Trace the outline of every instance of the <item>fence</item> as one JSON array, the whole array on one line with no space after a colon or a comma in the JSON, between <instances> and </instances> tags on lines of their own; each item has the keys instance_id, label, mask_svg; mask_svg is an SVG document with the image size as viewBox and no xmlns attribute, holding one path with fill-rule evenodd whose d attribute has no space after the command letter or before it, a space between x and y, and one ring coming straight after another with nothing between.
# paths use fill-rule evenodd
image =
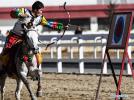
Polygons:
<instances>
[{"instance_id":1,"label":"fence","mask_svg":"<svg viewBox=\"0 0 134 100\"><path fill-rule=\"evenodd\" d=\"M105 51L107 38L107 34L89 34L87 35L80 35L82 36L78 39L79 38L74 35L66 35L60 40L57 43L50 46L48 52L45 51L44 53L44 57L43 61L42 66L45 72L46 71L51 72L52 70L60 73L65 72L73 72L84 73L88 73L93 72L98 73L101 68L101 65ZM115 66L116 67L114 68L119 70L120 67L119 66L121 63L122 51L118 50L113 50L111 54L112 60ZM38 45L42 48L40 49L43 50L44 44L45 44L51 41L55 41L61 36L59 35L40 35L39 38L39 40L43 42ZM129 55L132 59L132 51L134 43L133 44L134 35L132 34L131 36L129 45L128 50ZM109 64L106 60L105 62L103 72L103 73L107 74L108 72ZM131 74L130 66L129 65L126 60L126 74ZM64 58L63 55L63 47L67 48L68 51L66 55L69 57ZM1 36L0 39L1 40L1 44L3 44L3 42L5 39L6 38ZM87 51L90 51L90 55L87 57L85 57L86 54L87 56L89 52ZM77 48L78 50L76 54L74 53L76 52L74 48ZM100 50L98 54L98 52L97 50L98 46ZM46 56L49 51L49 57ZM75 68L75 72L73 68L73 66ZM94 55L91 57L89 56ZM115 57L112 56L115 55ZM4 45L0 45L2 46ZM75 57L76 56L78 57ZM133 62L133 59L132 60Z\"/></svg>"},{"instance_id":2,"label":"fence","mask_svg":"<svg viewBox=\"0 0 134 100\"><path fill-rule=\"evenodd\" d=\"M57 72L62 73L62 72L66 72L67 68L70 68L71 73L71 66L73 67L75 62L75 65L77 62L77 65L74 66L79 69L76 71L79 73L86 73L87 71L87 67L92 71L98 70L101 68L101 64L105 51L107 38L107 34L92 34L90 35L82 35L79 40L80 41L77 41L78 39L79 38L73 35L65 35L58 43L51 46L50 49L50 58L44 57L44 59L43 61L47 66L48 67L47 63L54 63L53 67L56 66L55 69L56 67ZM113 59L112 57L112 61L115 65L116 67L114 68L119 70L122 59L121 60L122 55L122 51L118 50L113 50L111 54L111 56L113 56L112 54L116 55ZM85 49L86 47L95 48L91 51L93 51L93 55L92 59L90 56L90 59L85 57L84 54L86 50ZM56 39L60 36L56 36L57 35L53 36L40 36L40 40L45 41L43 40L47 41L51 40L52 41L56 41ZM129 55L132 59L132 46L134 45L133 41L134 35L132 34L131 36L129 45L128 50ZM69 49L69 53L67 53L69 57L67 58L63 58L62 46L63 47L65 47ZM107 74L108 72L109 74L108 69L109 64L106 60L105 62L103 72L103 73ZM126 60L126 74L131 74L130 66L129 65ZM77 47L78 49L78 54L77 52L78 58L74 58L74 47ZM98 57L97 48L98 46L101 50L100 54L98 54L102 56L100 57ZM57 55L55 59L54 57L54 48L56 48L56 51ZM39 45L42 47L43 47L43 45ZM99 69L96 68L99 66ZM93 68L94 66L94 70L92 70ZM64 67L67 66L66 68ZM91 66L91 70L90 68Z\"/></svg>"}]
</instances>

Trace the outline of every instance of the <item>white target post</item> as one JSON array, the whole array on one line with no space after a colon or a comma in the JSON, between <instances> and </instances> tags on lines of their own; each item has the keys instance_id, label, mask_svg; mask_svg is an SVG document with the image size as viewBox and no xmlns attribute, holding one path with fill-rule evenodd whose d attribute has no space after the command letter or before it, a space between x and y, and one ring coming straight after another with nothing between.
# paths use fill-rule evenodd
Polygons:
<instances>
[{"instance_id":1,"label":"white target post","mask_svg":"<svg viewBox=\"0 0 134 100\"><path fill-rule=\"evenodd\" d=\"M82 45L83 41L80 37L79 42L79 67L80 73L84 73L84 60L83 62L84 54L84 49Z\"/></svg>"},{"instance_id":2,"label":"white target post","mask_svg":"<svg viewBox=\"0 0 134 100\"><path fill-rule=\"evenodd\" d=\"M56 43L58 44L57 51L57 56L58 60L57 65L59 74L60 73L62 73L62 60L61 62L62 58L62 52L61 48L62 50L61 46L59 46L61 42L61 40L60 40Z\"/></svg>"}]
</instances>

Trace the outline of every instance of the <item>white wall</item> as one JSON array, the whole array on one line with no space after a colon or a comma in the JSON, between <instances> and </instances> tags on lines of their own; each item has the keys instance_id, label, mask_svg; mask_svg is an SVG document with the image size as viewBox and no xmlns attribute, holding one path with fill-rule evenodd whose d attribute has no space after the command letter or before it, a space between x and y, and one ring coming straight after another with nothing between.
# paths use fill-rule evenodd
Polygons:
<instances>
[{"instance_id":1,"label":"white wall","mask_svg":"<svg viewBox=\"0 0 134 100\"><path fill-rule=\"evenodd\" d=\"M127 0L128 3L134 3L134 0Z\"/></svg>"},{"instance_id":2,"label":"white wall","mask_svg":"<svg viewBox=\"0 0 134 100\"><path fill-rule=\"evenodd\" d=\"M0 26L0 30L1 32L0 36L1 34L5 36L6 36L6 32L11 30L13 27L14 26Z\"/></svg>"},{"instance_id":3,"label":"white wall","mask_svg":"<svg viewBox=\"0 0 134 100\"><path fill-rule=\"evenodd\" d=\"M40 0L41 1L45 4L43 5L50 6L54 6L55 5L56 6L63 5L65 1L67 2L67 5L84 5L97 4L97 0ZM36 1L38 0L0 0L0 7L13 7L26 6L30 6Z\"/></svg>"}]
</instances>

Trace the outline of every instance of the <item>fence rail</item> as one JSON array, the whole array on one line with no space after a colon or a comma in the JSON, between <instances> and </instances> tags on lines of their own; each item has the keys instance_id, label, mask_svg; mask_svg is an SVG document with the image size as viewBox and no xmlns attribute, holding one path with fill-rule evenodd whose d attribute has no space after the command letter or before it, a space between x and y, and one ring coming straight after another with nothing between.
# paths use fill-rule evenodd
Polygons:
<instances>
[{"instance_id":1,"label":"fence rail","mask_svg":"<svg viewBox=\"0 0 134 100\"><path fill-rule=\"evenodd\" d=\"M102 62L105 51L107 38L108 35L106 34L90 34L88 35L81 35L79 39L78 38L77 36L73 35L65 35L61 40L56 43L58 44L54 44L49 47L49 51L47 53L49 52L50 57L46 57L45 55L46 55L44 52L44 57L43 61L42 66L50 71L48 63L49 65L54 64L53 67L57 70L55 71L61 73L68 69L69 68L76 66L77 70L78 73L83 73L87 72L87 66L90 70L90 67L93 68L92 66L94 66L97 71L96 67L99 66L100 69L101 67L101 62ZM39 40L43 42L39 44L39 45L42 51L43 50L42 48L44 47L46 43L49 43L56 40L61 35L40 35L39 38ZM120 50L114 50L114 53L111 53L116 55L116 56L112 58L112 62L118 64L120 64L122 60ZM129 55L132 59L132 50L133 50L132 46L134 46L134 42L133 41L134 37L133 33L130 38L130 40L128 50ZM108 68L109 66L107 61L106 59L104 66L103 73L107 74L108 73ZM130 66L129 65L126 60L126 72L127 74L131 74ZM63 56L63 47L67 48L68 51L66 55L69 57L65 58ZM92 53L93 57L85 57L85 53L89 52L88 51L92 51ZM3 42L5 39L5 37L1 36L0 36L1 44L0 46L3 47ZM75 49L73 48L77 48L78 49L77 52L78 57L76 59L74 56ZM99 47L99 58L98 56L98 52L97 48ZM94 50L90 50L91 47ZM86 48L88 48L90 49L86 50ZM53 56L56 55L56 57ZM132 61L134 61L133 58ZM100 63L99 64L99 65L96 64ZM67 67L64 66L68 65L67 66ZM52 67L51 65L50 69ZM74 65L75 64L77 65ZM119 65L118 66L119 68Z\"/></svg>"},{"instance_id":2,"label":"fence rail","mask_svg":"<svg viewBox=\"0 0 134 100\"><path fill-rule=\"evenodd\" d=\"M51 46L50 55L53 55L54 51L53 48L56 48L57 52L57 58L55 58L52 56L48 59L44 58L44 62L55 62L56 65L57 63L57 72L63 72L63 68L65 64L63 63L70 63L70 67L71 66L73 67L72 63L78 63L79 73L85 73L86 71L85 69L86 63L90 63L89 68L90 69L91 64L98 63L99 63L99 66L101 66L101 63L105 52L107 37L109 35L105 34L93 34L89 35L82 35L79 40L79 43L74 42L79 38L73 35L65 35L58 43ZM94 48L93 53L94 57L91 58L93 59L85 58L84 55L85 47L92 47ZM112 58L112 62L117 64L120 63L121 63L122 59L120 56L121 56L120 50L115 50L116 57L114 58ZM130 38L130 41L128 49L129 56L132 58L132 46L134 46L134 42L132 40L134 39L134 35L132 34ZM40 36L40 39L43 41L47 41L51 40L52 41L59 37L59 36L54 35L56 36ZM65 59L63 57L62 51L62 47L66 47L71 49L70 50L68 54L70 55L69 58ZM78 55L79 55L77 59L76 60L73 56L73 48L76 47L78 48ZM108 66L109 66L107 61L105 61L103 72L103 73L107 74L108 72ZM126 72L127 74L131 74L130 66L128 64L126 60ZM101 49L101 57L98 58L97 53L98 52L97 49L98 45ZM70 41L66 43L64 41ZM86 42L90 40L91 42ZM132 60L133 62L133 59Z\"/></svg>"}]
</instances>

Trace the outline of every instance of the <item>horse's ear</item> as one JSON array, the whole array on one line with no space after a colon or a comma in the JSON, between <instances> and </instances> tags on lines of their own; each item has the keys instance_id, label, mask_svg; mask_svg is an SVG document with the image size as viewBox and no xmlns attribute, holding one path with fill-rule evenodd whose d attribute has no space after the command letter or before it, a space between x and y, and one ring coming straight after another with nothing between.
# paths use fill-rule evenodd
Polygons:
<instances>
[{"instance_id":1,"label":"horse's ear","mask_svg":"<svg viewBox=\"0 0 134 100\"><path fill-rule=\"evenodd\" d=\"M10 13L11 18L17 18L15 10L12 10Z\"/></svg>"}]
</instances>

